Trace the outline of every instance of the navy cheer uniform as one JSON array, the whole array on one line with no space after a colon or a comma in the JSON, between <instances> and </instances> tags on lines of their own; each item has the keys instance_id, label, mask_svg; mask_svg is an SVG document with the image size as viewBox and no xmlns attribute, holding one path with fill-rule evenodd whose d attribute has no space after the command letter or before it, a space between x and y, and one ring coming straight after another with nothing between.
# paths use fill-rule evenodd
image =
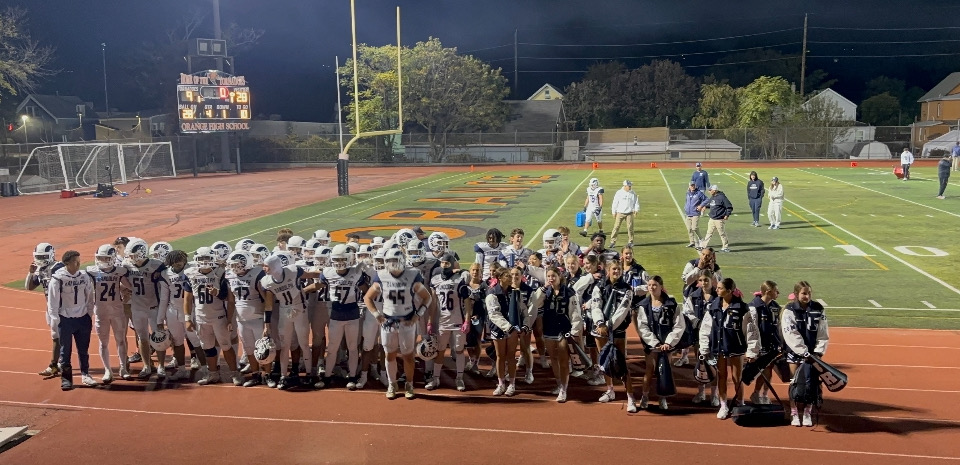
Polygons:
<instances>
[{"instance_id":1,"label":"navy cheer uniform","mask_svg":"<svg viewBox=\"0 0 960 465\"><path fill-rule=\"evenodd\" d=\"M675 299L663 293L662 306L653 307L652 298L648 295L639 302L637 323L645 353L649 353L657 347L667 343L672 347L678 346L686 326L686 319L682 316L681 311Z\"/></svg>"},{"instance_id":2,"label":"navy cheer uniform","mask_svg":"<svg viewBox=\"0 0 960 465\"><path fill-rule=\"evenodd\" d=\"M829 340L828 326L823 306L815 301L810 301L806 309L802 308L798 302L790 302L781 313L781 329L784 344L789 351L787 360L792 363L801 363L806 354L811 353L823 355L826 351Z\"/></svg>"},{"instance_id":3,"label":"navy cheer uniform","mask_svg":"<svg viewBox=\"0 0 960 465\"><path fill-rule=\"evenodd\" d=\"M561 286L559 290L548 286L539 289L533 293L534 304L542 315L543 333L544 338L556 341L561 340L567 333L578 337L582 324L580 306L580 299L575 290L567 286Z\"/></svg>"},{"instance_id":4,"label":"navy cheer uniform","mask_svg":"<svg viewBox=\"0 0 960 465\"><path fill-rule=\"evenodd\" d=\"M619 280L613 284L607 280L597 285L594 289L591 301L591 310L594 323L594 336L598 338L600 334L596 332L597 326L601 322L605 323L608 329L608 336L617 339L624 339L630 323L629 317L633 294L632 288L627 284Z\"/></svg>"},{"instance_id":5,"label":"navy cheer uniform","mask_svg":"<svg viewBox=\"0 0 960 465\"><path fill-rule=\"evenodd\" d=\"M723 299L718 297L712 301L701 323L699 335L701 354L726 357L746 355L751 358L755 358L759 349L759 336L756 330L753 314L745 303L739 297L734 297L725 311L722 307Z\"/></svg>"},{"instance_id":6,"label":"navy cheer uniform","mask_svg":"<svg viewBox=\"0 0 960 465\"><path fill-rule=\"evenodd\" d=\"M760 341L760 353L763 354L774 352L780 352L782 347L781 333L779 327L781 307L774 299L765 304L760 296L756 296L748 307L756 313L756 323L759 331Z\"/></svg>"}]
</instances>

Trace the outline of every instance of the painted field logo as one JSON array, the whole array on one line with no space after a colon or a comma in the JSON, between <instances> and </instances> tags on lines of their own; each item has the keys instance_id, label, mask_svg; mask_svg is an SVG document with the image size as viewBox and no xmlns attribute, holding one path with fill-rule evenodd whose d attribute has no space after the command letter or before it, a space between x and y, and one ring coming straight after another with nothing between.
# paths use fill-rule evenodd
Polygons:
<instances>
[{"instance_id":1,"label":"painted field logo","mask_svg":"<svg viewBox=\"0 0 960 465\"><path fill-rule=\"evenodd\" d=\"M396 224L398 225L359 227L330 231L331 240L335 242L347 242L347 235L357 234L360 238L360 243L369 243L376 236L388 237L398 230L405 228L413 229L416 225L410 224ZM443 232L452 240L466 236L483 235L484 229L469 227L458 228L435 226L422 226L427 232Z\"/></svg>"}]
</instances>

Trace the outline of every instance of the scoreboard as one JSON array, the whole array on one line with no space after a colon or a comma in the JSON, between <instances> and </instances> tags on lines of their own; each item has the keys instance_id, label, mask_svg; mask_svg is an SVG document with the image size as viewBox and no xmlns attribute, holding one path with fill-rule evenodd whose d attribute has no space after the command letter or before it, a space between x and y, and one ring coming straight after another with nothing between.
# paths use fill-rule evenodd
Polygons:
<instances>
[{"instance_id":1,"label":"scoreboard","mask_svg":"<svg viewBox=\"0 0 960 465\"><path fill-rule=\"evenodd\" d=\"M177 102L181 133L198 133L221 132L249 130L249 122L251 118L251 99L250 90L242 76L225 77L220 71L206 71L195 75L182 74L177 89Z\"/></svg>"}]
</instances>

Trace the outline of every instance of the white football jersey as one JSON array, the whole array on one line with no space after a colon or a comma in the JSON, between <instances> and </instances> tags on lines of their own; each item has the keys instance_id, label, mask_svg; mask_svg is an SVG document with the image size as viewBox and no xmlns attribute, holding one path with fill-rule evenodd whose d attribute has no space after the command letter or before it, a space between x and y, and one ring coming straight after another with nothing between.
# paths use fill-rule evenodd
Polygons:
<instances>
[{"instance_id":1,"label":"white football jersey","mask_svg":"<svg viewBox=\"0 0 960 465\"><path fill-rule=\"evenodd\" d=\"M306 299L303 294L301 288L301 279L304 269L295 265L288 265L283 267L283 277L279 282L274 280L272 276L266 275L261 278L260 284L263 289L271 291L274 295L280 310L284 310L292 312L306 312Z\"/></svg>"},{"instance_id":2,"label":"white football jersey","mask_svg":"<svg viewBox=\"0 0 960 465\"><path fill-rule=\"evenodd\" d=\"M492 247L486 242L477 242L474 247L474 251L476 255L475 263L482 263L482 275L485 281L490 277L490 272L489 268L491 263L495 262L506 247L506 244L501 243L496 247Z\"/></svg>"},{"instance_id":3,"label":"white football jersey","mask_svg":"<svg viewBox=\"0 0 960 465\"><path fill-rule=\"evenodd\" d=\"M239 276L232 270L228 271L226 275L230 288L234 295L237 318L240 321L245 321L257 319L263 317L264 303L263 289L260 282L265 276L265 272L261 269L255 268L247 271L243 276Z\"/></svg>"},{"instance_id":4,"label":"white football jersey","mask_svg":"<svg viewBox=\"0 0 960 465\"><path fill-rule=\"evenodd\" d=\"M325 267L320 277L321 282L325 283L332 302L330 314L330 319L336 321L348 321L360 318L359 302L362 298L360 287L369 284L367 276L360 268L355 266L347 269L345 274L341 275L332 267Z\"/></svg>"},{"instance_id":5,"label":"white football jersey","mask_svg":"<svg viewBox=\"0 0 960 465\"><path fill-rule=\"evenodd\" d=\"M463 303L464 299L470 296L470 289L460 274L455 274L449 279L445 279L439 272L431 280L430 284L437 298L437 304L440 315L440 329L449 330L458 330L464 321L465 310Z\"/></svg>"},{"instance_id":6,"label":"white football jersey","mask_svg":"<svg viewBox=\"0 0 960 465\"><path fill-rule=\"evenodd\" d=\"M128 272L127 268L114 266L112 269L105 271L96 266L88 266L86 269L87 274L92 278L94 283L95 305L94 313L101 314L105 312L112 314L123 311L123 303L121 300L120 283L122 278L127 276Z\"/></svg>"},{"instance_id":7,"label":"white football jersey","mask_svg":"<svg viewBox=\"0 0 960 465\"><path fill-rule=\"evenodd\" d=\"M185 274L186 267L178 273L174 272L171 268L168 267L161 273L167 283L168 293L168 308L172 308L176 313L183 314L183 305L184 295L188 286L188 280Z\"/></svg>"},{"instance_id":8,"label":"white football jersey","mask_svg":"<svg viewBox=\"0 0 960 465\"><path fill-rule=\"evenodd\" d=\"M415 310L414 297L415 293L413 289L416 282L423 282L419 270L412 268L406 268L400 276L395 276L387 270L378 271L375 281L380 283L383 302L383 313L388 316L399 317L404 317L408 316Z\"/></svg>"},{"instance_id":9,"label":"white football jersey","mask_svg":"<svg viewBox=\"0 0 960 465\"><path fill-rule=\"evenodd\" d=\"M192 293L195 307L193 314L197 323L206 323L226 317L227 306L226 302L229 292L229 285L222 268L218 267L205 274L200 272L198 268L189 268L184 272L187 278L185 290ZM212 288L216 292L211 292Z\"/></svg>"},{"instance_id":10,"label":"white football jersey","mask_svg":"<svg viewBox=\"0 0 960 465\"><path fill-rule=\"evenodd\" d=\"M148 259L143 266L136 266L132 264L127 264L126 267L129 273L128 278L131 284L133 292L130 301L131 306L135 309L146 309L157 307L160 303L161 287L166 285L161 273L165 267L163 263L155 259Z\"/></svg>"},{"instance_id":11,"label":"white football jersey","mask_svg":"<svg viewBox=\"0 0 960 465\"><path fill-rule=\"evenodd\" d=\"M600 207L600 195L604 193L604 189L598 186L596 188L588 186L586 189L587 196L589 205L596 207Z\"/></svg>"}]
</instances>

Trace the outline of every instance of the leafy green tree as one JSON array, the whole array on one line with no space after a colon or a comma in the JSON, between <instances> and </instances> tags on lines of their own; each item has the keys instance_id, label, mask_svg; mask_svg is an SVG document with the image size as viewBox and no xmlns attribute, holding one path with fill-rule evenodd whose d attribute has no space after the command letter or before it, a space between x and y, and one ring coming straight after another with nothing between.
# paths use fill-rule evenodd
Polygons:
<instances>
[{"instance_id":1,"label":"leafy green tree","mask_svg":"<svg viewBox=\"0 0 960 465\"><path fill-rule=\"evenodd\" d=\"M737 125L739 108L738 91L726 83L716 83L714 84L704 84L700 90L699 111L693 119L692 126L696 128L723 129L732 128Z\"/></svg>"},{"instance_id":2,"label":"leafy green tree","mask_svg":"<svg viewBox=\"0 0 960 465\"><path fill-rule=\"evenodd\" d=\"M893 126L899 124L899 118L901 109L899 100L888 92L883 92L866 99L860 104L861 118L866 123L877 126Z\"/></svg>"}]
</instances>

